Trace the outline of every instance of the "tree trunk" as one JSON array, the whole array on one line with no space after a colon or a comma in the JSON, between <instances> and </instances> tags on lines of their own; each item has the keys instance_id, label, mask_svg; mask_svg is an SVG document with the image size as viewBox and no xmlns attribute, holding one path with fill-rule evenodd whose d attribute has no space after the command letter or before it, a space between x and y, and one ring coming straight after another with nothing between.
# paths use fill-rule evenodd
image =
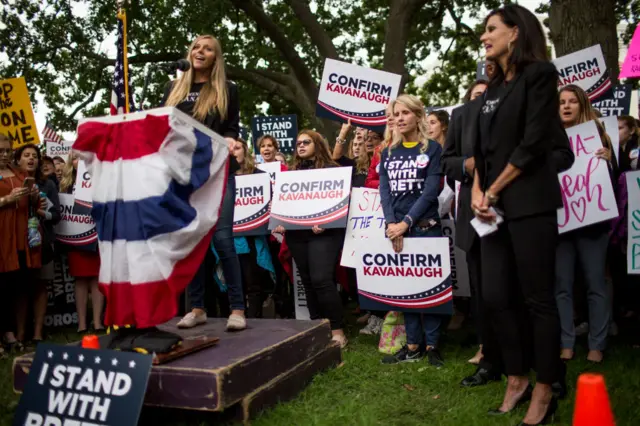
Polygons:
<instances>
[{"instance_id":1,"label":"tree trunk","mask_svg":"<svg viewBox=\"0 0 640 426\"><path fill-rule=\"evenodd\" d=\"M615 0L551 0L549 15L550 38L554 45L557 58L600 43L611 80L615 85L619 72L618 54L619 53L615 13Z\"/></svg>"}]
</instances>

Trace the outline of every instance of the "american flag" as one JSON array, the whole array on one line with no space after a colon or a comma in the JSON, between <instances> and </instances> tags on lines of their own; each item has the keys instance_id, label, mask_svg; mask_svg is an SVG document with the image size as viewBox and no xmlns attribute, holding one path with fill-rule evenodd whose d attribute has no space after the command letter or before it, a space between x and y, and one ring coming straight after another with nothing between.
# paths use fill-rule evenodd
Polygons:
<instances>
[{"instance_id":1,"label":"american flag","mask_svg":"<svg viewBox=\"0 0 640 426\"><path fill-rule=\"evenodd\" d=\"M56 132L53 128L48 121L47 121L43 130L43 140L45 143L48 142L61 143L62 139Z\"/></svg>"},{"instance_id":2,"label":"american flag","mask_svg":"<svg viewBox=\"0 0 640 426\"><path fill-rule=\"evenodd\" d=\"M125 75L124 71L125 49L125 26L126 16L123 12L118 14L118 29L117 54L110 106L110 111L111 115L116 115L125 113L126 106L125 101L126 96L125 87ZM129 88L129 113L134 111L132 92L130 82L131 73L127 70Z\"/></svg>"}]
</instances>

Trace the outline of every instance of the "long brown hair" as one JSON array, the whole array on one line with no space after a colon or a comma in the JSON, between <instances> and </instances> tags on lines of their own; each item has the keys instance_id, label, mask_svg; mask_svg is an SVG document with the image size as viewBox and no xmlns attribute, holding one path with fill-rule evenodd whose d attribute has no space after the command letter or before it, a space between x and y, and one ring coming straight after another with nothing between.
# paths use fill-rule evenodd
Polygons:
<instances>
[{"instance_id":1,"label":"long brown hair","mask_svg":"<svg viewBox=\"0 0 640 426\"><path fill-rule=\"evenodd\" d=\"M594 121L596 125L604 147L612 151L612 161L614 161L611 139L606 132L597 115L596 111L593 107L585 91L575 84L570 84L561 88L559 92L558 97L564 92L570 92L574 94L578 100L579 110L578 118L574 125L585 123L589 121Z\"/></svg>"},{"instance_id":2,"label":"long brown hair","mask_svg":"<svg viewBox=\"0 0 640 426\"><path fill-rule=\"evenodd\" d=\"M305 129L298 133L298 139L302 134L309 136L312 140L314 144L314 148L315 152L314 157L314 168L319 169L327 167L334 167L339 165L332 160L328 143L322 135L315 131ZM299 170L301 164L304 160L299 157L296 146L292 162L292 170Z\"/></svg>"},{"instance_id":3,"label":"long brown hair","mask_svg":"<svg viewBox=\"0 0 640 426\"><path fill-rule=\"evenodd\" d=\"M216 38L211 35L199 35L191 44L186 55L186 59L191 63L191 54L196 44L203 39L212 39L215 58L213 67L209 78L204 85L201 90L193 110L193 117L201 122L204 121L208 114L216 112L222 120L226 119L228 102L227 83L224 58L220 42ZM194 72L192 65L190 70L183 73L179 79L173 83L173 87L165 104L168 106L175 106L182 102L189 94L194 78Z\"/></svg>"},{"instance_id":4,"label":"long brown hair","mask_svg":"<svg viewBox=\"0 0 640 426\"><path fill-rule=\"evenodd\" d=\"M256 166L252 155L249 151L248 143L243 139L239 138L237 140L242 146L244 160L240 165L240 169L236 173L236 175L241 175L252 174L255 170Z\"/></svg>"}]
</instances>

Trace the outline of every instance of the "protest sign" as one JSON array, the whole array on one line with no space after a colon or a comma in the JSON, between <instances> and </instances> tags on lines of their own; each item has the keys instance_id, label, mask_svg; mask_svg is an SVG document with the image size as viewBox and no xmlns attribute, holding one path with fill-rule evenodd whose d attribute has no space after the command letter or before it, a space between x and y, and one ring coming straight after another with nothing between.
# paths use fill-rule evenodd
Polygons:
<instances>
[{"instance_id":1,"label":"protest sign","mask_svg":"<svg viewBox=\"0 0 640 426\"><path fill-rule=\"evenodd\" d=\"M600 119L600 121L603 125L606 132L610 138L613 150L613 155L618 162L619 160L618 158L620 141L619 140L618 121L618 117L614 116L608 116Z\"/></svg>"},{"instance_id":2,"label":"protest sign","mask_svg":"<svg viewBox=\"0 0 640 426\"><path fill-rule=\"evenodd\" d=\"M78 320L75 303L75 278L70 275L67 255L62 252L56 254L54 258L54 276L53 280L47 283L48 303L44 323L45 327L65 327L77 324Z\"/></svg>"},{"instance_id":3,"label":"protest sign","mask_svg":"<svg viewBox=\"0 0 640 426\"><path fill-rule=\"evenodd\" d=\"M618 77L618 79L640 77L640 26L637 26L635 30L622 66L621 71Z\"/></svg>"},{"instance_id":4,"label":"protest sign","mask_svg":"<svg viewBox=\"0 0 640 426\"><path fill-rule=\"evenodd\" d=\"M628 225L627 248L627 274L640 274L640 171L630 171L625 174L628 197Z\"/></svg>"},{"instance_id":5,"label":"protest sign","mask_svg":"<svg viewBox=\"0 0 640 426\"><path fill-rule=\"evenodd\" d=\"M281 163L278 161L272 161L274 162L264 163L264 162L257 165L257 168L261 170L267 172L270 177L272 186L275 185L276 177L281 171Z\"/></svg>"},{"instance_id":6,"label":"protest sign","mask_svg":"<svg viewBox=\"0 0 640 426\"><path fill-rule=\"evenodd\" d=\"M87 169L85 162L79 159L78 164L74 193L75 199L73 214L88 215L91 213L92 205L92 184L91 175Z\"/></svg>"},{"instance_id":7,"label":"protest sign","mask_svg":"<svg viewBox=\"0 0 640 426\"><path fill-rule=\"evenodd\" d=\"M269 174L265 173L256 173L256 174L236 176L236 192L233 229L234 236L265 235L269 233L267 227L269 220L269 203L271 200L271 184Z\"/></svg>"},{"instance_id":8,"label":"protest sign","mask_svg":"<svg viewBox=\"0 0 640 426\"><path fill-rule=\"evenodd\" d=\"M292 115L272 116L253 117L251 122L253 142L255 152L260 152L257 142L262 135L271 135L278 141L279 147L279 151L288 154L295 152L295 144L298 130L297 121L297 116L293 113Z\"/></svg>"},{"instance_id":9,"label":"protest sign","mask_svg":"<svg viewBox=\"0 0 640 426\"><path fill-rule=\"evenodd\" d=\"M133 426L137 425L152 362L152 356L131 352L105 350L85 349L78 346L66 346L42 343L37 346L26 385L14 418L13 426L55 426L72 425Z\"/></svg>"},{"instance_id":10,"label":"protest sign","mask_svg":"<svg viewBox=\"0 0 640 426\"><path fill-rule=\"evenodd\" d=\"M378 190L366 188L353 188L351 192L350 204L345 237L340 264L345 267L356 268L358 261L356 254L355 240L374 238L378 236L384 237L385 222L379 192Z\"/></svg>"},{"instance_id":11,"label":"protest sign","mask_svg":"<svg viewBox=\"0 0 640 426\"><path fill-rule=\"evenodd\" d=\"M59 142L48 140L46 143L46 155L52 158L58 156L62 158L66 162L68 161L68 157L71 151L74 141L67 141L63 140Z\"/></svg>"},{"instance_id":12,"label":"protest sign","mask_svg":"<svg viewBox=\"0 0 640 426\"><path fill-rule=\"evenodd\" d=\"M403 238L403 253L395 253L389 240L381 236L375 239L357 240L356 251L358 258L357 274L360 308L367 310L387 310L434 313L432 314L452 315L452 289L450 275L451 271L448 238Z\"/></svg>"},{"instance_id":13,"label":"protest sign","mask_svg":"<svg viewBox=\"0 0 640 426\"><path fill-rule=\"evenodd\" d=\"M449 186L447 182L445 181L443 190L441 192L438 196L438 208L439 216L442 218L448 217L451 212L452 201L454 200L455 194L453 190Z\"/></svg>"},{"instance_id":14,"label":"protest sign","mask_svg":"<svg viewBox=\"0 0 640 426\"><path fill-rule=\"evenodd\" d=\"M457 297L471 297L469 276L466 258L466 253L461 249L455 245L455 221L448 219L441 221L442 225L442 230L443 236L447 237L449 241L449 247L451 271L451 284L453 288L453 295Z\"/></svg>"},{"instance_id":15,"label":"protest sign","mask_svg":"<svg viewBox=\"0 0 640 426\"><path fill-rule=\"evenodd\" d=\"M5 133L9 138L14 149L28 143L38 145L40 141L25 79L22 77L0 80L0 132Z\"/></svg>"},{"instance_id":16,"label":"protest sign","mask_svg":"<svg viewBox=\"0 0 640 426\"><path fill-rule=\"evenodd\" d=\"M282 224L286 230L303 229L310 229L317 225L323 228L344 228L346 224L349 202L352 167L338 167L334 168L293 171L278 174L273 197L269 229L273 229Z\"/></svg>"},{"instance_id":17,"label":"protest sign","mask_svg":"<svg viewBox=\"0 0 640 426\"><path fill-rule=\"evenodd\" d=\"M459 181L455 181L455 218L457 221L457 215L459 208L459 195L461 186L461 182Z\"/></svg>"},{"instance_id":18,"label":"protest sign","mask_svg":"<svg viewBox=\"0 0 640 426\"><path fill-rule=\"evenodd\" d=\"M595 223L601 222L618 216L618 211L614 193L606 161L595 157L595 151L603 146L594 120L566 129L569 139L571 148L575 156L575 162L569 170L558 175L562 193L563 207L558 210L558 220L559 232L563 233Z\"/></svg>"},{"instance_id":19,"label":"protest sign","mask_svg":"<svg viewBox=\"0 0 640 426\"><path fill-rule=\"evenodd\" d=\"M56 235L56 240L66 245L72 246L76 248L94 251L96 248L98 239L95 222L91 216L87 214L79 214L75 212L74 196L69 194L63 194L59 194L61 220L54 228Z\"/></svg>"},{"instance_id":20,"label":"protest sign","mask_svg":"<svg viewBox=\"0 0 640 426\"><path fill-rule=\"evenodd\" d=\"M310 320L310 314L307 306L306 293L300 277L300 274L295 261L292 260L293 274L294 279L293 286L294 296L295 314L295 318L299 320Z\"/></svg>"},{"instance_id":21,"label":"protest sign","mask_svg":"<svg viewBox=\"0 0 640 426\"><path fill-rule=\"evenodd\" d=\"M390 101L397 97L401 81L401 75L359 66L326 58L316 108L316 116L346 123L350 118L353 125L367 128L379 131L386 126L385 110Z\"/></svg>"},{"instance_id":22,"label":"protest sign","mask_svg":"<svg viewBox=\"0 0 640 426\"><path fill-rule=\"evenodd\" d=\"M595 101L592 102L592 106L601 113L603 117L614 116L629 115L630 113L632 96L632 85L617 85L614 86Z\"/></svg>"},{"instance_id":23,"label":"protest sign","mask_svg":"<svg viewBox=\"0 0 640 426\"><path fill-rule=\"evenodd\" d=\"M249 133L246 127L240 126L239 133L239 135L243 140L248 141L249 141Z\"/></svg>"},{"instance_id":24,"label":"protest sign","mask_svg":"<svg viewBox=\"0 0 640 426\"><path fill-rule=\"evenodd\" d=\"M597 99L609 90L612 84L608 73L600 45L596 45L552 60L558 71L559 77L558 88L571 84L577 85L585 91L591 100Z\"/></svg>"}]
</instances>

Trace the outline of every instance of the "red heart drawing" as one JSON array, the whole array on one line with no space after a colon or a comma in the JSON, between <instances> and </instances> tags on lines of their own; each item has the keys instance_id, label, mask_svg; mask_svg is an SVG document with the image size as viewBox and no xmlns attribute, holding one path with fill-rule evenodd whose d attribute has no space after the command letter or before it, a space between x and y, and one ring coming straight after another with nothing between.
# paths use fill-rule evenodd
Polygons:
<instances>
[{"instance_id":1,"label":"red heart drawing","mask_svg":"<svg viewBox=\"0 0 640 426\"><path fill-rule=\"evenodd\" d=\"M581 224L584 220L586 213L586 200L583 198L581 198L576 201L571 201L570 204L571 209L573 213ZM575 211L577 207L578 211Z\"/></svg>"}]
</instances>

